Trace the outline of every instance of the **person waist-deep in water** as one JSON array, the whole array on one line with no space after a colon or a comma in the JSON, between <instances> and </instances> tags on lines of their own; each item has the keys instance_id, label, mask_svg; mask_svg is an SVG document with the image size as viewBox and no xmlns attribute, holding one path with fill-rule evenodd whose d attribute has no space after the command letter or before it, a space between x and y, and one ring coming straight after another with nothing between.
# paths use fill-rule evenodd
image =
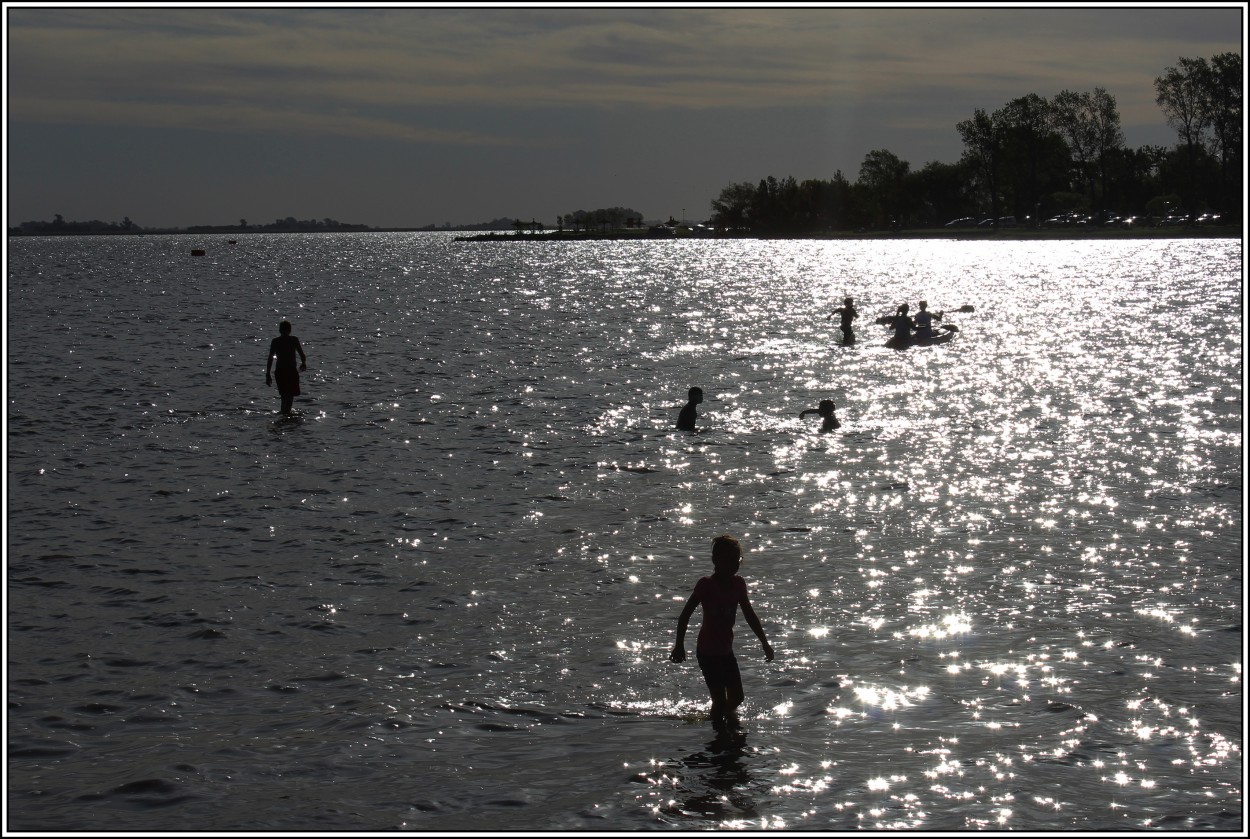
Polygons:
<instances>
[{"instance_id":1,"label":"person waist-deep in water","mask_svg":"<svg viewBox=\"0 0 1250 839\"><path fill-rule=\"evenodd\" d=\"M827 319L831 319L835 315L840 315L840 328L843 333L845 342L850 343L854 341L853 321L858 318L858 313L854 306L854 302L852 297L847 297L844 301L844 306L834 310Z\"/></svg>"},{"instance_id":2,"label":"person waist-deep in water","mask_svg":"<svg viewBox=\"0 0 1250 839\"><path fill-rule=\"evenodd\" d=\"M282 321L279 326L280 335L272 340L269 349L266 368L266 386L272 385L276 379L277 387L281 400L281 412L286 415L291 413L294 397L300 395L300 371L306 370L306 355L298 338L291 334L292 327L289 321ZM297 356L300 362L297 367L296 360Z\"/></svg>"},{"instance_id":3,"label":"person waist-deep in water","mask_svg":"<svg viewBox=\"0 0 1250 839\"><path fill-rule=\"evenodd\" d=\"M703 402L703 390L698 387L691 387L688 392L688 402L680 411L676 426L677 430L694 431L697 417L696 406Z\"/></svg>"},{"instance_id":4,"label":"person waist-deep in water","mask_svg":"<svg viewBox=\"0 0 1250 839\"><path fill-rule=\"evenodd\" d=\"M723 535L713 540L712 557L715 569L714 573L699 580L678 618L677 636L670 656L672 661L680 663L686 659L684 640L689 621L695 610L701 605L703 609L702 624L697 638L696 657L711 698L710 717L717 730L738 726L737 708L744 702L744 691L737 661L733 651L733 627L738 609L761 643L767 660L773 660L774 653L758 617L751 606L745 580L737 574L743 557L739 542L733 536Z\"/></svg>"}]
</instances>

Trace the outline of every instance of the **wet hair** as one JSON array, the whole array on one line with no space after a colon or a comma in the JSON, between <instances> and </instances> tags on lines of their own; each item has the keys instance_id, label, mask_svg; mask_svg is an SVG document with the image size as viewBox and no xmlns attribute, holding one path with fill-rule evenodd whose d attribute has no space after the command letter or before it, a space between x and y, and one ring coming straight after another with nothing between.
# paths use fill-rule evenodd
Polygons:
<instances>
[{"instance_id":1,"label":"wet hair","mask_svg":"<svg viewBox=\"0 0 1250 839\"><path fill-rule=\"evenodd\" d=\"M909 310L909 305L906 303L904 303L899 306L897 310L899 314L906 314Z\"/></svg>"},{"instance_id":2,"label":"wet hair","mask_svg":"<svg viewBox=\"0 0 1250 839\"><path fill-rule=\"evenodd\" d=\"M712 545L712 559L714 563L724 560L740 560L742 556L741 547L737 539L730 535L724 534L714 538Z\"/></svg>"},{"instance_id":3,"label":"wet hair","mask_svg":"<svg viewBox=\"0 0 1250 839\"><path fill-rule=\"evenodd\" d=\"M928 304L926 300L920 300L918 305L921 309L926 308Z\"/></svg>"},{"instance_id":4,"label":"wet hair","mask_svg":"<svg viewBox=\"0 0 1250 839\"><path fill-rule=\"evenodd\" d=\"M832 400L828 399L820 400L819 407L820 413L825 413L826 411L831 414L836 409Z\"/></svg>"},{"instance_id":5,"label":"wet hair","mask_svg":"<svg viewBox=\"0 0 1250 839\"><path fill-rule=\"evenodd\" d=\"M279 331L283 334L287 334L291 332L292 326L290 322L283 320L279 325Z\"/></svg>"},{"instance_id":6,"label":"wet hair","mask_svg":"<svg viewBox=\"0 0 1250 839\"><path fill-rule=\"evenodd\" d=\"M702 397L703 393L702 389L698 387L691 387L688 392L688 398L692 399L696 397Z\"/></svg>"}]
</instances>

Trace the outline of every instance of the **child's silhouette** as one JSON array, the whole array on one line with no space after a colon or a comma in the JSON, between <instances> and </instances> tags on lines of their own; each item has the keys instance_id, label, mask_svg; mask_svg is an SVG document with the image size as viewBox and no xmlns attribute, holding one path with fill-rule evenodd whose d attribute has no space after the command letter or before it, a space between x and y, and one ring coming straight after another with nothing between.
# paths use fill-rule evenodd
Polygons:
<instances>
[{"instance_id":1,"label":"child's silhouette","mask_svg":"<svg viewBox=\"0 0 1250 839\"><path fill-rule=\"evenodd\" d=\"M294 397L300 395L300 382L299 371L306 370L306 357L299 339L291 334L292 326L288 321L282 321L279 326L280 335L272 340L269 349L266 368L266 385L271 385L275 376L281 400L281 413L288 416L291 412ZM296 365L297 354L300 361L298 369Z\"/></svg>"},{"instance_id":2,"label":"child's silhouette","mask_svg":"<svg viewBox=\"0 0 1250 839\"><path fill-rule=\"evenodd\" d=\"M703 390L698 387L691 387L688 392L688 401L679 414L676 427L679 430L694 431L697 417L696 406L703 402Z\"/></svg>"},{"instance_id":3,"label":"child's silhouette","mask_svg":"<svg viewBox=\"0 0 1250 839\"><path fill-rule=\"evenodd\" d=\"M732 536L722 535L713 540L712 558L715 569L714 573L699 580L679 617L676 640L670 656L672 661L680 663L685 660L684 638L690 618L697 607L703 605L703 620L697 639L696 656L711 697L710 713L716 730L739 726L736 710L745 699L739 668L733 652L733 625L739 607L747 623L761 642L767 661L773 660L774 654L759 619L750 604L745 580L736 574L743 560L740 544Z\"/></svg>"},{"instance_id":4,"label":"child's silhouette","mask_svg":"<svg viewBox=\"0 0 1250 839\"><path fill-rule=\"evenodd\" d=\"M826 399L820 401L818 408L814 409L806 409L800 412L799 418L802 419L810 414L817 414L822 417L824 421L821 429L822 433L828 433L840 427L840 423L835 416L836 407L832 400Z\"/></svg>"}]
</instances>

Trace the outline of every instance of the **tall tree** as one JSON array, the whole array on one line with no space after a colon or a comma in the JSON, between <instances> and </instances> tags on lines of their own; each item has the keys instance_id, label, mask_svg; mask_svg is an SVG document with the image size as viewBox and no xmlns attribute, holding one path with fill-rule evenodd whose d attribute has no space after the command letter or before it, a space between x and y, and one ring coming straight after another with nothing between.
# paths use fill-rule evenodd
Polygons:
<instances>
[{"instance_id":1,"label":"tall tree","mask_svg":"<svg viewBox=\"0 0 1250 839\"><path fill-rule=\"evenodd\" d=\"M1099 182L1099 193L1098 206L1104 207L1108 198L1108 190L1109 168L1112 155L1124 147L1124 139L1119 112L1115 98L1103 88L1096 86L1090 98L1090 118L1095 145L1095 152Z\"/></svg>"},{"instance_id":2,"label":"tall tree","mask_svg":"<svg viewBox=\"0 0 1250 839\"><path fill-rule=\"evenodd\" d=\"M906 211L905 202L905 185L911 165L887 150L881 149L868 152L860 168L859 183L864 189L868 198L873 226L880 228L901 224Z\"/></svg>"},{"instance_id":3,"label":"tall tree","mask_svg":"<svg viewBox=\"0 0 1250 839\"><path fill-rule=\"evenodd\" d=\"M1014 213L1022 221L1029 215L1037 224L1042 204L1043 183L1052 170L1055 155L1060 149L1065 156L1067 151L1058 135L1052 128L1052 110L1050 102L1035 93L1009 101L1001 111L1004 131L1004 178L1010 194Z\"/></svg>"},{"instance_id":4,"label":"tall tree","mask_svg":"<svg viewBox=\"0 0 1250 839\"><path fill-rule=\"evenodd\" d=\"M1054 125L1070 147L1074 166L1078 172L1083 190L1096 208L1105 202L1110 157L1114 151L1123 147L1124 140L1116 101L1104 88L1098 87L1091 93L1081 93L1065 90L1056 96L1053 103ZM1095 180L1099 188L1094 190Z\"/></svg>"},{"instance_id":5,"label":"tall tree","mask_svg":"<svg viewBox=\"0 0 1250 839\"><path fill-rule=\"evenodd\" d=\"M1196 179L1198 150L1211 119L1211 111L1208 99L1210 69L1205 59L1179 58L1178 67L1168 67L1162 76L1155 78L1156 102L1161 108L1170 126L1176 131L1185 148L1187 175L1186 203L1191 205L1196 199Z\"/></svg>"},{"instance_id":6,"label":"tall tree","mask_svg":"<svg viewBox=\"0 0 1250 839\"><path fill-rule=\"evenodd\" d=\"M753 221L753 205L756 189L751 183L741 182L732 184L723 188L719 196L711 202L712 220L715 225L732 229L747 229Z\"/></svg>"},{"instance_id":7,"label":"tall tree","mask_svg":"<svg viewBox=\"0 0 1250 839\"><path fill-rule=\"evenodd\" d=\"M975 172L988 199L996 230L1001 212L1000 174L1003 152L1003 119L1000 111L990 114L982 109L975 109L973 118L957 123L957 129L965 146L962 159L968 162Z\"/></svg>"},{"instance_id":8,"label":"tall tree","mask_svg":"<svg viewBox=\"0 0 1250 839\"><path fill-rule=\"evenodd\" d=\"M1241 180L1233 178L1234 172L1241 172L1243 135L1242 114L1243 77L1241 55L1229 52L1213 56L1210 62L1209 87L1207 98L1212 135L1210 143L1211 153L1220 160L1221 182L1221 209L1227 211L1242 204L1236 195Z\"/></svg>"}]
</instances>

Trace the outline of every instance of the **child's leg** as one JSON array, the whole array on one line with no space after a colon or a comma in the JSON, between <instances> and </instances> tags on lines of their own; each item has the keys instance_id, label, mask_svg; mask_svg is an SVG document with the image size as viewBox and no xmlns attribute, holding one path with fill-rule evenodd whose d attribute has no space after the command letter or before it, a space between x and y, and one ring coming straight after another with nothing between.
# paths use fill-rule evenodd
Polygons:
<instances>
[{"instance_id":1,"label":"child's leg","mask_svg":"<svg viewBox=\"0 0 1250 839\"><path fill-rule=\"evenodd\" d=\"M739 724L737 709L744 701L744 691L738 666L735 658L731 655L727 661L724 675L725 683L726 708L725 715L729 725L735 727Z\"/></svg>"},{"instance_id":2,"label":"child's leg","mask_svg":"<svg viewBox=\"0 0 1250 839\"><path fill-rule=\"evenodd\" d=\"M711 705L709 712L714 726L719 729L723 727L725 720L733 715L734 710L743 700L740 676L736 660L732 655L724 656L714 656L696 655L711 697Z\"/></svg>"}]
</instances>

